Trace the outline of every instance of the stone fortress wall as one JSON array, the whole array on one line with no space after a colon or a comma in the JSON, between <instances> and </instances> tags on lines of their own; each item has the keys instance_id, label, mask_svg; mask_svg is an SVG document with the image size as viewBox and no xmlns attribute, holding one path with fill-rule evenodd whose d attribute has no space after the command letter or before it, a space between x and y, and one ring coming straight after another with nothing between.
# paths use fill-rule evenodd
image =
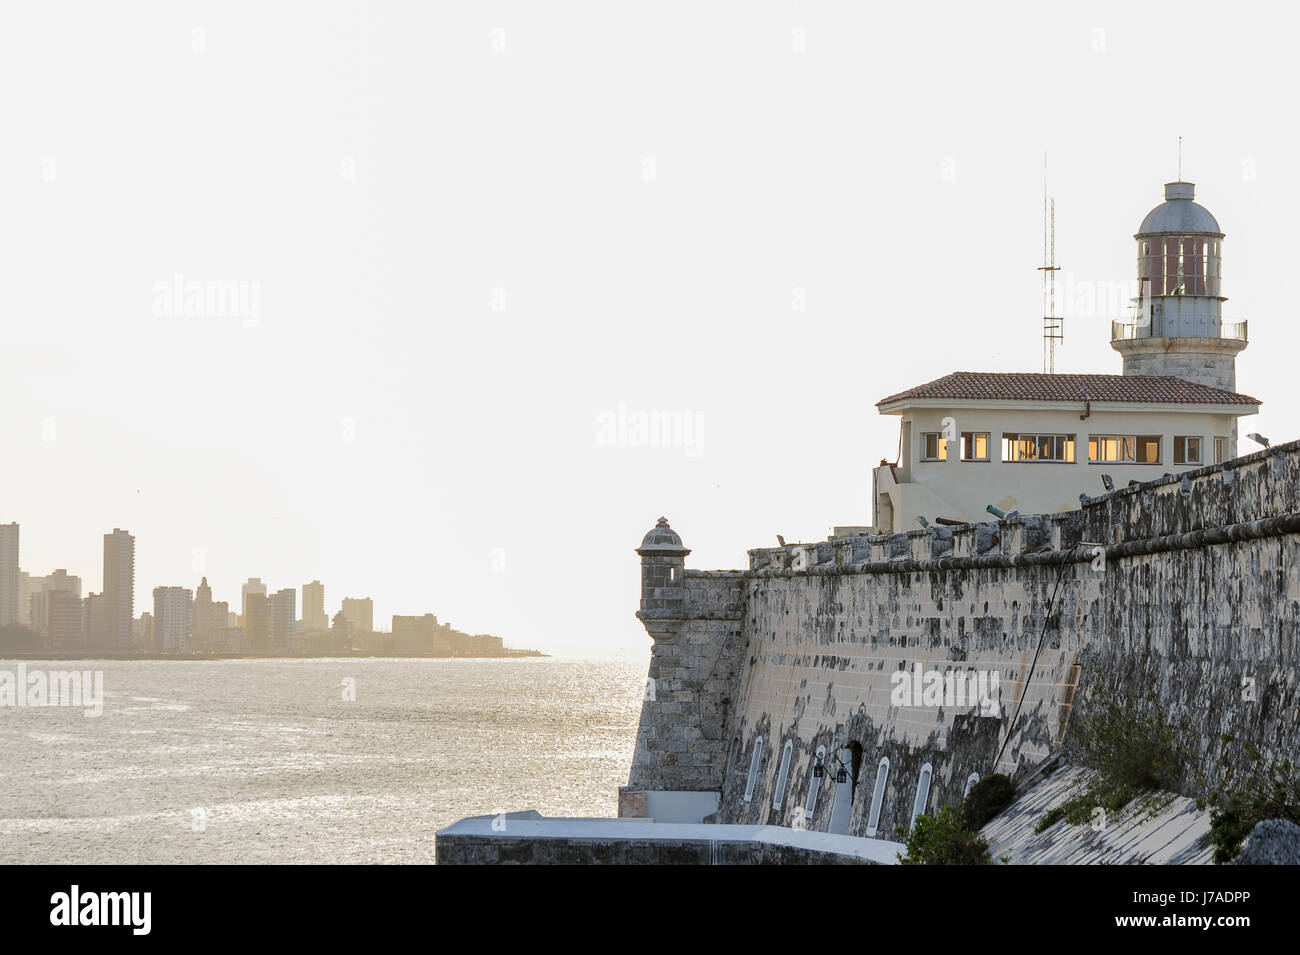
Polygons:
<instances>
[{"instance_id":1,"label":"stone fortress wall","mask_svg":"<svg viewBox=\"0 0 1300 955\"><path fill-rule=\"evenodd\" d=\"M748 571L686 570L687 549L663 520L643 544L642 620L655 641L630 783L620 794L620 814L680 822L709 809L708 822L791 826L892 839L895 826L908 826L928 770L928 809L960 801L972 776L1000 771L1022 780L1059 745L1073 712L1084 710L1091 687L1117 685L1130 696L1154 692L1171 716L1196 726L1201 767L1246 761L1247 743L1270 755L1300 755L1300 442L1099 496L1071 512L752 550ZM961 699L950 705L895 705L893 674L914 669L997 674L998 713ZM829 771L818 777L813 770L818 752Z\"/></svg>"}]
</instances>

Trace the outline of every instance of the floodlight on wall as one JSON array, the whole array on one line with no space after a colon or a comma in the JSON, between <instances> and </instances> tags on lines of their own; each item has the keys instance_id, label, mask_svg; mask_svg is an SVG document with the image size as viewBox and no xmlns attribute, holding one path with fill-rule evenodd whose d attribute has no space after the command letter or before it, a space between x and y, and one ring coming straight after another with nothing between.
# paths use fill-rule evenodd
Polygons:
<instances>
[{"instance_id":1,"label":"floodlight on wall","mask_svg":"<svg viewBox=\"0 0 1300 955\"><path fill-rule=\"evenodd\" d=\"M1107 492L1113 492L1115 488L1113 479L1111 475L1103 473L1101 477L1104 486Z\"/></svg>"},{"instance_id":2,"label":"floodlight on wall","mask_svg":"<svg viewBox=\"0 0 1300 955\"><path fill-rule=\"evenodd\" d=\"M1265 448L1269 448L1271 445L1269 439L1257 433L1250 433L1246 436L1251 440L1259 444Z\"/></svg>"}]
</instances>

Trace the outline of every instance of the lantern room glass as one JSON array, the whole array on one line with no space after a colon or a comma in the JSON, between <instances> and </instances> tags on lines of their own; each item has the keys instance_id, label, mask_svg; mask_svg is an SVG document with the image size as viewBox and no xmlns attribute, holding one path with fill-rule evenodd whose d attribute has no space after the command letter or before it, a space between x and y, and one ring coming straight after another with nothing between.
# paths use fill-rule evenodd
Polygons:
<instances>
[{"instance_id":1,"label":"lantern room glass","mask_svg":"<svg viewBox=\"0 0 1300 955\"><path fill-rule=\"evenodd\" d=\"M1144 297L1185 295L1219 296L1221 287L1221 240L1215 237L1202 235L1143 236L1138 241L1138 276Z\"/></svg>"}]
</instances>

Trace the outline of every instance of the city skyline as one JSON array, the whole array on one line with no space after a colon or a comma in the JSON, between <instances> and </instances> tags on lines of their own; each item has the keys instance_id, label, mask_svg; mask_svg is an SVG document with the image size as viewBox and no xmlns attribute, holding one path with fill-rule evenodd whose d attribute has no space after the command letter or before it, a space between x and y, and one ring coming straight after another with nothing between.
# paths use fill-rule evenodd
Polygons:
<instances>
[{"instance_id":1,"label":"city skyline","mask_svg":"<svg viewBox=\"0 0 1300 955\"><path fill-rule=\"evenodd\" d=\"M47 649L65 650L75 648L141 651L142 638L152 653L185 653L200 649L203 634L233 629L248 634L250 597L256 599L251 612L270 650L302 651L301 635L336 631L339 619L346 620L349 633L386 635L398 633L404 620L408 632L441 628L441 633L460 633L429 611L413 615L392 614L393 627L376 626L372 597L341 597L333 614L326 601L327 588L318 578L271 592L261 578L249 577L241 585L240 613L229 610L229 601L217 601L205 573L194 588L176 584L158 584L146 589L153 601L137 601L134 569L136 537L120 527L103 535L102 590L82 595L83 575L69 573L64 566L41 575L22 565L21 521L0 525L0 605L5 611L0 628L14 623L40 634ZM116 608L126 615L126 637L119 640ZM520 643L494 638L498 649L510 649ZM69 600L75 600L75 625L65 623L72 610ZM140 634L141 622L153 628L148 634ZM135 606L151 608L134 615ZM302 617L296 612L302 594Z\"/></svg>"}]
</instances>

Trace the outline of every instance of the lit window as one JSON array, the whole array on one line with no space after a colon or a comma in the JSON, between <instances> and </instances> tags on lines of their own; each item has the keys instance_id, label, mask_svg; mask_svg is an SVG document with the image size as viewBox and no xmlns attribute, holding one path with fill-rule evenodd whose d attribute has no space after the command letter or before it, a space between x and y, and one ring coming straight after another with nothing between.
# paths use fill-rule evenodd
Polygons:
<instances>
[{"instance_id":1,"label":"lit window","mask_svg":"<svg viewBox=\"0 0 1300 955\"><path fill-rule=\"evenodd\" d=\"M1222 463L1228 459L1228 439L1225 437L1215 437L1214 441L1215 453L1215 463Z\"/></svg>"},{"instance_id":2,"label":"lit window","mask_svg":"<svg viewBox=\"0 0 1300 955\"><path fill-rule=\"evenodd\" d=\"M772 807L779 810L784 796L792 752L793 741L787 740L784 746L776 785L773 796Z\"/></svg>"},{"instance_id":3,"label":"lit window","mask_svg":"<svg viewBox=\"0 0 1300 955\"><path fill-rule=\"evenodd\" d=\"M972 772L967 778L963 794L963 799L968 796L972 788L980 779L980 775L976 772Z\"/></svg>"},{"instance_id":4,"label":"lit window","mask_svg":"<svg viewBox=\"0 0 1300 955\"><path fill-rule=\"evenodd\" d=\"M909 827L909 831L914 828L917 818L924 813L927 806L932 774L932 767L931 763L925 763L921 769Z\"/></svg>"},{"instance_id":5,"label":"lit window","mask_svg":"<svg viewBox=\"0 0 1300 955\"><path fill-rule=\"evenodd\" d=\"M763 746L763 738L760 736L755 739L753 752L744 797L744 802L751 802L756 782L759 764Z\"/></svg>"},{"instance_id":6,"label":"lit window","mask_svg":"<svg viewBox=\"0 0 1300 955\"><path fill-rule=\"evenodd\" d=\"M1072 434L1039 434L1003 433L1003 462L1042 461L1060 463L1073 463L1075 459L1075 448L1076 436Z\"/></svg>"},{"instance_id":7,"label":"lit window","mask_svg":"<svg viewBox=\"0 0 1300 955\"><path fill-rule=\"evenodd\" d=\"M931 432L922 434L923 444L922 461L946 461L947 443L941 432Z\"/></svg>"},{"instance_id":8,"label":"lit window","mask_svg":"<svg viewBox=\"0 0 1300 955\"><path fill-rule=\"evenodd\" d=\"M986 432L962 432L961 437L961 461L989 461L989 454L990 434Z\"/></svg>"},{"instance_id":9,"label":"lit window","mask_svg":"<svg viewBox=\"0 0 1300 955\"><path fill-rule=\"evenodd\" d=\"M887 757L882 757L879 762L868 820L867 837L876 837L889 771L889 761Z\"/></svg>"},{"instance_id":10,"label":"lit window","mask_svg":"<svg viewBox=\"0 0 1300 955\"><path fill-rule=\"evenodd\" d=\"M1197 436L1175 436L1173 440L1174 454L1174 464L1202 464L1201 447L1201 438Z\"/></svg>"},{"instance_id":11,"label":"lit window","mask_svg":"<svg viewBox=\"0 0 1300 955\"><path fill-rule=\"evenodd\" d=\"M1157 435L1089 435L1089 461L1094 462L1159 464L1161 437Z\"/></svg>"},{"instance_id":12,"label":"lit window","mask_svg":"<svg viewBox=\"0 0 1300 955\"><path fill-rule=\"evenodd\" d=\"M810 784L809 792L804 809L806 819L811 820L815 811L821 783L821 777L814 773ZM819 746L816 752L814 766L820 764L824 765L826 750L824 746Z\"/></svg>"}]
</instances>

